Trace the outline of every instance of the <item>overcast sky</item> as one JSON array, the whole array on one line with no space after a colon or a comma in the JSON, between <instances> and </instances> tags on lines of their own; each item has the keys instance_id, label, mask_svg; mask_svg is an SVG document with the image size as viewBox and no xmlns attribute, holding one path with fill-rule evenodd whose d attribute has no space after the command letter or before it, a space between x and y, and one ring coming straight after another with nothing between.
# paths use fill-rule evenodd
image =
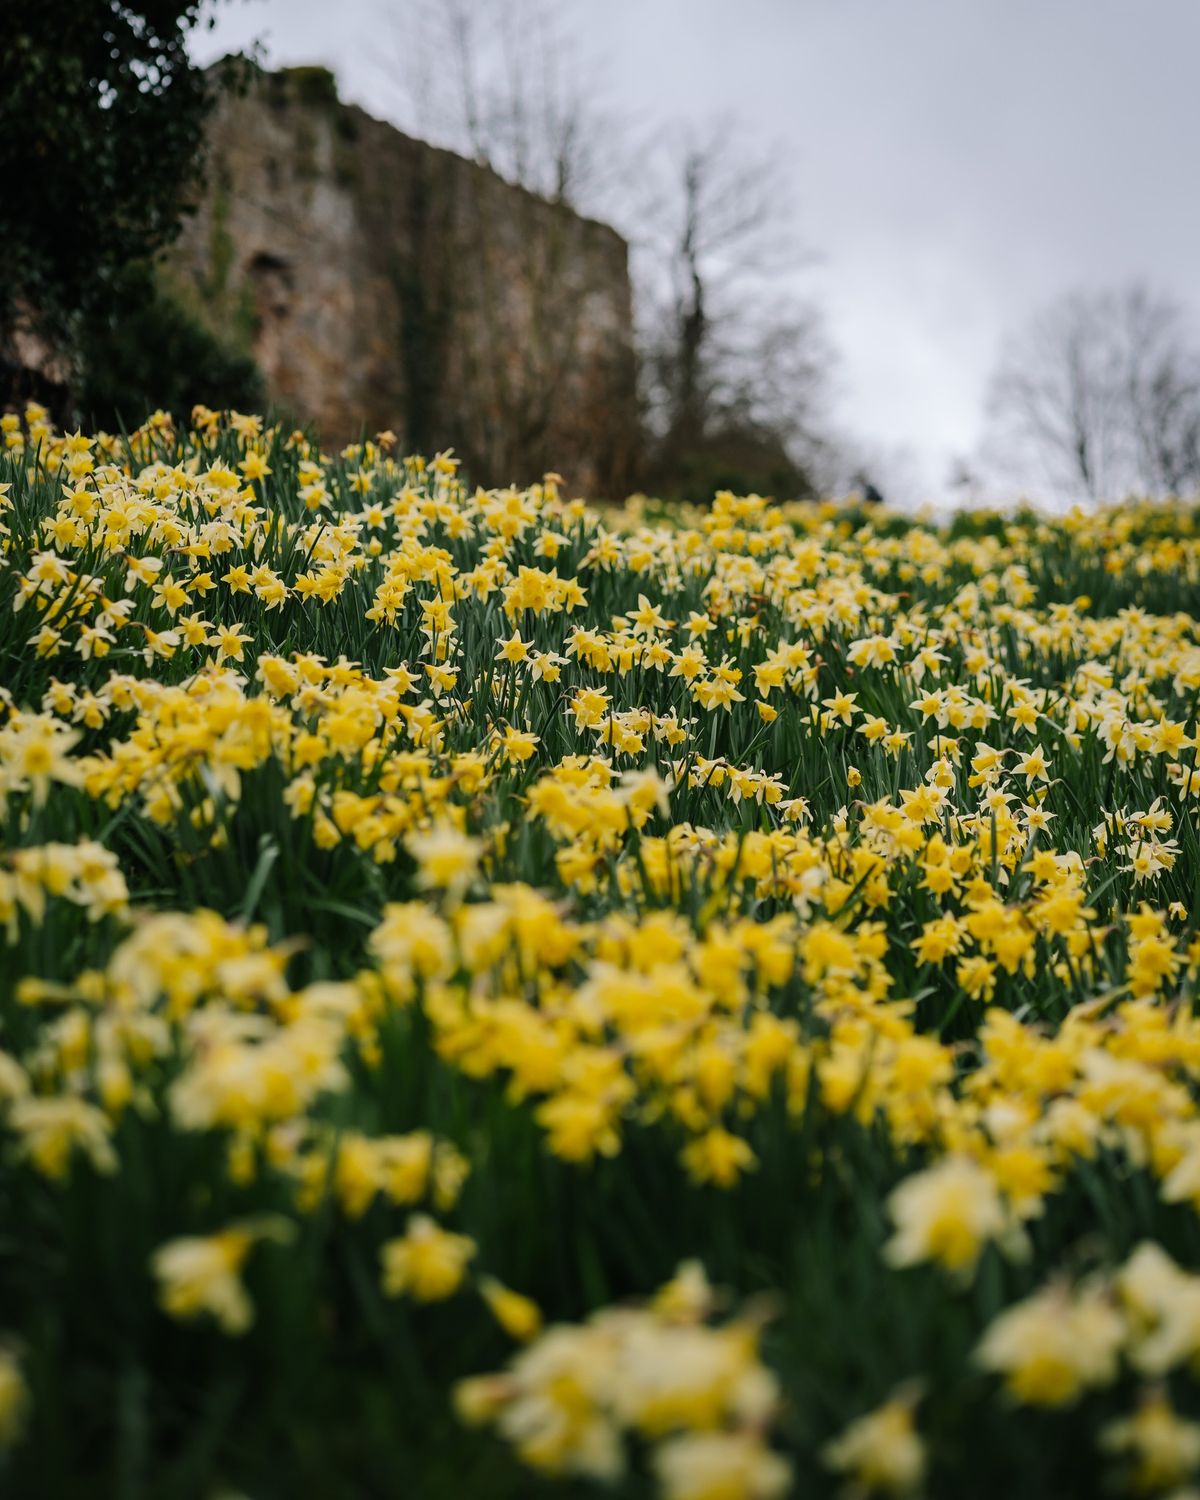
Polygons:
<instances>
[{"instance_id":1,"label":"overcast sky","mask_svg":"<svg viewBox=\"0 0 1200 1500\"><path fill-rule=\"evenodd\" d=\"M564 27L603 80L612 104L645 122L703 121L730 112L779 149L797 202L799 233L820 259L798 281L823 306L838 357L838 416L843 426L877 447L910 449L916 483L933 498L943 498L952 459L972 455L979 441L987 377L1005 334L1061 290L1141 278L1194 306L1200 305L1200 123L1196 88L1200 59L1200 0L556 0ZM387 118L403 107L378 60L382 33L392 49L419 0L232 0L195 50L205 60L260 38L268 65L323 62L336 72L342 95Z\"/></svg>"}]
</instances>

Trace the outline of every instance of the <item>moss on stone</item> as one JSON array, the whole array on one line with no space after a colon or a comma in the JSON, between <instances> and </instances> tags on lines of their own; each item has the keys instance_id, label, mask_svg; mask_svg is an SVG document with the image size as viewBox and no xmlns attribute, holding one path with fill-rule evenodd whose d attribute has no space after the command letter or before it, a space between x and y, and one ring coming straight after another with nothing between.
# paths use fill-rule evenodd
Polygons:
<instances>
[{"instance_id":1,"label":"moss on stone","mask_svg":"<svg viewBox=\"0 0 1200 1500\"><path fill-rule=\"evenodd\" d=\"M338 104L338 96L335 76L328 68L318 65L306 65L282 69L269 76L274 97L273 102L282 103L296 103L307 107L321 106L330 107Z\"/></svg>"},{"instance_id":2,"label":"moss on stone","mask_svg":"<svg viewBox=\"0 0 1200 1500\"><path fill-rule=\"evenodd\" d=\"M222 170L217 176L211 202L208 244L208 273L206 279L206 293L216 302L223 298L227 287L235 253L235 244L228 227L231 198L231 190L227 176Z\"/></svg>"}]
</instances>

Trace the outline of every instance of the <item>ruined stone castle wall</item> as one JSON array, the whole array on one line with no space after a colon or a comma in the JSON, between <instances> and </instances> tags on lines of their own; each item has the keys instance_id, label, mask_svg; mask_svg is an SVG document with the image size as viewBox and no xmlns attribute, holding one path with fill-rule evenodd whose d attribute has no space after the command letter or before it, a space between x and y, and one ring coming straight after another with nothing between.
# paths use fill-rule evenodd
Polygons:
<instances>
[{"instance_id":1,"label":"ruined stone castle wall","mask_svg":"<svg viewBox=\"0 0 1200 1500\"><path fill-rule=\"evenodd\" d=\"M172 251L168 274L213 327L255 355L272 401L298 419L313 422L326 445L339 445L366 432L392 429L407 449L456 448L481 483L526 482L555 467L578 492L619 495L632 462L635 439L631 300L625 241L612 229L539 199L470 161L416 140L338 100L329 73L307 68L263 75L247 92L223 95L211 120L206 191Z\"/></svg>"}]
</instances>

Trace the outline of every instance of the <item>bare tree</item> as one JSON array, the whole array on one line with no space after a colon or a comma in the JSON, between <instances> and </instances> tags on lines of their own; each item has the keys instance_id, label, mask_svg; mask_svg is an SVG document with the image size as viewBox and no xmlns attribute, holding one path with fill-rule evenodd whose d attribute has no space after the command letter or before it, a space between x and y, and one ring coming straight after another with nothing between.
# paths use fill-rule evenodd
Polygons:
<instances>
[{"instance_id":1,"label":"bare tree","mask_svg":"<svg viewBox=\"0 0 1200 1500\"><path fill-rule=\"evenodd\" d=\"M651 453L640 477L673 493L701 494L764 468L776 487L792 492L810 485L824 453L820 396L830 358L818 315L793 291L796 271L808 264L792 234L790 190L775 159L725 119L705 131L634 139L634 127L606 106L603 81L590 74L548 0L424 0L407 31L397 68L414 133L435 139L531 192L530 214L537 217L546 202L565 210L554 234L530 234L523 249L500 243L481 200L460 212L456 295L470 310L467 354L457 372L485 429L476 440L494 470L552 449L560 407L570 405L577 421L585 408L564 379L588 340L587 310L571 229L574 214L590 214L615 225L631 245L645 437ZM513 357L516 310L527 333ZM519 288L513 287L514 256L522 260ZM684 469L695 471L682 485L675 482Z\"/></svg>"},{"instance_id":2,"label":"bare tree","mask_svg":"<svg viewBox=\"0 0 1200 1500\"><path fill-rule=\"evenodd\" d=\"M1200 351L1188 344L1186 312L1173 301L1152 295L1137 285L1123 297L1126 396L1131 437L1140 483L1151 494L1176 494L1200 488Z\"/></svg>"},{"instance_id":3,"label":"bare tree","mask_svg":"<svg viewBox=\"0 0 1200 1500\"><path fill-rule=\"evenodd\" d=\"M1004 469L1029 479L1036 469L1040 478L1071 497L1114 498L1136 489L1155 496L1200 486L1200 358L1186 340L1186 318L1179 305L1136 284L1122 289L1068 294L1038 315L1005 349L990 386L988 448Z\"/></svg>"},{"instance_id":4,"label":"bare tree","mask_svg":"<svg viewBox=\"0 0 1200 1500\"><path fill-rule=\"evenodd\" d=\"M627 274L622 243L594 233L578 216L596 207L614 171L616 132L547 0L430 0L410 13L390 69L398 87L397 112L416 135L444 144L482 171L456 172L452 203L442 203L433 251L419 284L406 289L418 328L436 326L453 351L437 378L456 392L454 419L436 441L455 441L475 476L497 482L539 474L577 448L604 455L603 471L586 476L609 494L628 487L637 435L633 349L614 325L614 310ZM498 194L496 177L526 192ZM405 357L419 379L429 363ZM424 304L435 295L437 317Z\"/></svg>"},{"instance_id":5,"label":"bare tree","mask_svg":"<svg viewBox=\"0 0 1200 1500\"><path fill-rule=\"evenodd\" d=\"M667 151L659 186L659 204L648 219L656 228L642 248L645 402L656 451L651 475L662 481L693 469L707 451L721 467L744 465L756 446L771 476L792 489L810 483L825 447L822 399L830 356L818 312L795 292L795 274L810 262L798 249L792 227L791 194L773 154L758 152L733 122L720 121L703 135L689 134ZM695 477L702 490L711 466L701 463Z\"/></svg>"},{"instance_id":6,"label":"bare tree","mask_svg":"<svg viewBox=\"0 0 1200 1500\"><path fill-rule=\"evenodd\" d=\"M408 9L394 56L384 61L389 74L400 83L399 113L414 133L466 156L543 199L586 214L599 215L609 210L608 196L624 165L622 121L606 106L602 80L584 62L549 0L422 0Z\"/></svg>"}]
</instances>

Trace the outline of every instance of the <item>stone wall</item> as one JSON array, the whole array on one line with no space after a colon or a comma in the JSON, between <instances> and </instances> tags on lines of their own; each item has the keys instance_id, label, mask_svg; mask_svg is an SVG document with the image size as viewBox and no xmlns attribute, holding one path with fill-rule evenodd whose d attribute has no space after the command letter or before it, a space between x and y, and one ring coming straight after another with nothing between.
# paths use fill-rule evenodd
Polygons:
<instances>
[{"instance_id":1,"label":"stone wall","mask_svg":"<svg viewBox=\"0 0 1200 1500\"><path fill-rule=\"evenodd\" d=\"M524 482L556 468L577 492L618 496L627 485L637 438L627 244L614 230L538 199L478 165L414 139L338 100L331 75L317 68L261 75L246 93L225 93L212 116L206 190L171 254L167 270L178 291L221 333L254 354L277 407L315 425L326 445L339 445L366 432L393 429L406 450L456 449L480 483Z\"/></svg>"}]
</instances>

